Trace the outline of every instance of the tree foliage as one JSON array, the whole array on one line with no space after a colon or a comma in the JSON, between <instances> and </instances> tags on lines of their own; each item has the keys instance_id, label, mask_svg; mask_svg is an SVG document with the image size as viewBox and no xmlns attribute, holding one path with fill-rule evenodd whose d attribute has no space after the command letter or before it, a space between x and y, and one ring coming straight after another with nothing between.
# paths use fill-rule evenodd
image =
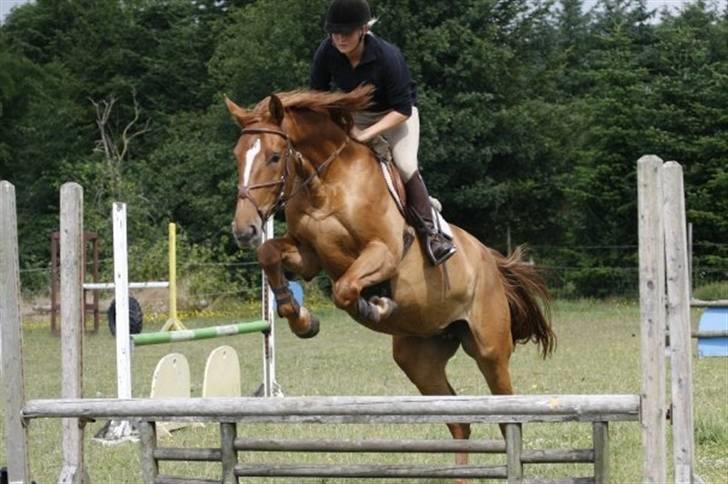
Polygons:
<instances>
[{"instance_id":1,"label":"tree foliage","mask_svg":"<svg viewBox=\"0 0 728 484\"><path fill-rule=\"evenodd\" d=\"M645 0L601 0L589 11L581 0L462 0L454 3L419 0L370 0L377 22L373 31L401 47L417 82L422 129L420 164L431 191L444 203L446 217L502 251L510 243L530 242L539 262L578 269L564 285L572 294L603 295L608 281L625 276L613 269L636 264L636 253L608 248L637 245L635 160L650 152L685 165L688 210L698 245L712 250L696 253L701 263L727 267L728 207L728 17L706 1L696 0L677 11L649 12ZM108 238L108 213L113 199L130 202L130 236L145 248L164 236L166 221L178 221L190 243L208 245L210 255L236 252L227 233L234 202L234 166L231 151L238 132L221 103L224 94L247 106L275 91L306 87L312 53L324 35L321 27L328 0L133 0L121 2L38 0L15 9L0 27L0 177L17 185L24 267L47 262L48 235L57 225L58 187L67 180L79 181L87 189L86 225ZM127 127L146 128L128 143L118 172L109 172L108 156L95 149L105 137L119 140ZM115 100L102 129L96 107ZM605 249L576 251L578 245Z\"/></svg>"}]
</instances>

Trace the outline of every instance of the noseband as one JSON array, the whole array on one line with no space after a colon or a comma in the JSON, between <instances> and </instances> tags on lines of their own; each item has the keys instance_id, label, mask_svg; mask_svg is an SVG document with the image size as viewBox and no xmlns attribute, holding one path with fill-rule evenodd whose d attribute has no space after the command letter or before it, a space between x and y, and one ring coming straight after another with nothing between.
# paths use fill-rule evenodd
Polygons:
<instances>
[{"instance_id":1,"label":"noseband","mask_svg":"<svg viewBox=\"0 0 728 484\"><path fill-rule=\"evenodd\" d=\"M287 146L283 160L284 166L284 172L278 180L250 185L238 185L238 199L249 200L256 210L260 218L263 223L272 215L284 208L288 201L302 188L309 184L313 177L320 175L331 162L338 157L346 146L349 140L348 135L344 140L342 144L334 150L328 158L322 163L290 194L286 198L285 193L285 189L289 174L288 161L291 156L296 156L300 161L302 158L301 154L295 150L289 137L286 133L280 130L265 128L245 128L241 130L241 135L250 134L274 134L282 137L286 140ZM251 190L270 187L280 185L280 189L275 202L271 208L264 214L260 209L258 204L251 195Z\"/></svg>"}]
</instances>

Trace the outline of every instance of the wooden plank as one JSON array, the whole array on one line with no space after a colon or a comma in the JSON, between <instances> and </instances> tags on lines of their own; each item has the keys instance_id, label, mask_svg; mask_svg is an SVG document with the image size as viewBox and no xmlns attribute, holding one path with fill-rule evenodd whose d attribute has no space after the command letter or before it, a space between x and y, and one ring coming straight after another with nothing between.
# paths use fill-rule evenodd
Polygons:
<instances>
[{"instance_id":1,"label":"wooden plank","mask_svg":"<svg viewBox=\"0 0 728 484\"><path fill-rule=\"evenodd\" d=\"M594 474L596 484L607 484L610 482L609 463L609 439L608 426L607 422L594 422L593 427L594 463Z\"/></svg>"},{"instance_id":2,"label":"wooden plank","mask_svg":"<svg viewBox=\"0 0 728 484\"><path fill-rule=\"evenodd\" d=\"M237 425L234 423L221 423L220 428L222 463L222 480L223 484L237 484L237 479L235 475L235 467L238 462L237 452L234 445L237 434Z\"/></svg>"},{"instance_id":3,"label":"wooden plank","mask_svg":"<svg viewBox=\"0 0 728 484\"><path fill-rule=\"evenodd\" d=\"M673 462L674 472L674 482L691 484L694 467L694 429L693 416L692 347L690 321L690 297L685 202L682 167L678 163L670 161L663 166L664 193L663 198L663 212L665 236L667 286L667 323L670 333L670 349L672 385Z\"/></svg>"},{"instance_id":4,"label":"wooden plank","mask_svg":"<svg viewBox=\"0 0 728 484\"><path fill-rule=\"evenodd\" d=\"M489 441L483 440L476 441L470 440L396 440L374 439L358 440L308 439L294 440L238 438L235 441L235 450L241 451L292 452L339 452L362 453L372 452L381 453L458 453L462 452L475 453L505 453L505 443L502 439Z\"/></svg>"},{"instance_id":5,"label":"wooden plank","mask_svg":"<svg viewBox=\"0 0 728 484\"><path fill-rule=\"evenodd\" d=\"M691 338L711 339L724 338L728 337L728 331L721 331L700 331L691 333Z\"/></svg>"},{"instance_id":6,"label":"wooden plank","mask_svg":"<svg viewBox=\"0 0 728 484\"><path fill-rule=\"evenodd\" d=\"M61 394L62 398L77 399L83 398L83 337L85 312L83 290L84 268L82 262L84 257L83 188L76 183L67 183L61 186L60 195L60 263L61 269L60 280L62 377ZM83 445L84 431L77 418L64 418L63 423L63 482L82 482L84 473L84 449Z\"/></svg>"},{"instance_id":7,"label":"wooden plank","mask_svg":"<svg viewBox=\"0 0 728 484\"><path fill-rule=\"evenodd\" d=\"M239 477L291 477L346 478L506 478L506 466L446 465L437 466L433 465L348 465L338 466L322 464L303 464L277 465L255 464L238 464L235 468L235 475Z\"/></svg>"},{"instance_id":8,"label":"wooden plank","mask_svg":"<svg viewBox=\"0 0 728 484\"><path fill-rule=\"evenodd\" d=\"M529 478L521 480L521 484L594 484L595 482L594 478L590 477L573 477L569 478L550 479L544 478Z\"/></svg>"},{"instance_id":9,"label":"wooden plank","mask_svg":"<svg viewBox=\"0 0 728 484\"><path fill-rule=\"evenodd\" d=\"M709 301L697 299L691 299L690 304L693 307L728 307L728 300L715 300Z\"/></svg>"},{"instance_id":10,"label":"wooden plank","mask_svg":"<svg viewBox=\"0 0 728 484\"><path fill-rule=\"evenodd\" d=\"M209 462L219 462L223 459L221 449L215 448L181 448L159 447L154 450L153 457L159 461L186 461Z\"/></svg>"},{"instance_id":11,"label":"wooden plank","mask_svg":"<svg viewBox=\"0 0 728 484\"><path fill-rule=\"evenodd\" d=\"M195 478L185 477L178 477L166 475L160 475L154 480L154 484L220 484L220 480L210 479Z\"/></svg>"},{"instance_id":12,"label":"wooden plank","mask_svg":"<svg viewBox=\"0 0 728 484\"><path fill-rule=\"evenodd\" d=\"M523 477L523 464L521 459L522 447L522 431L521 424L515 423L510 423L505 425L507 456L507 481L514 484L519 483Z\"/></svg>"},{"instance_id":13,"label":"wooden plank","mask_svg":"<svg viewBox=\"0 0 728 484\"><path fill-rule=\"evenodd\" d=\"M139 429L141 445L141 466L143 482L154 482L159 474L158 459L156 455L157 451L157 440L156 423L152 421L145 421L143 420L139 422Z\"/></svg>"},{"instance_id":14,"label":"wooden plank","mask_svg":"<svg viewBox=\"0 0 728 484\"><path fill-rule=\"evenodd\" d=\"M267 398L243 397L237 398L161 399L63 399L31 400L25 404L24 414L27 418L72 416L101 418L112 417L209 418L213 420L233 420L251 421L257 418L283 422L287 416L335 421L340 417L361 417L374 420L380 417L402 422L439 421L496 421L491 416L512 421L555 420L602 420L603 415L613 419L632 420L639 414L639 395L512 395L508 396L470 396L346 397L307 397Z\"/></svg>"},{"instance_id":15,"label":"wooden plank","mask_svg":"<svg viewBox=\"0 0 728 484\"><path fill-rule=\"evenodd\" d=\"M644 156L638 160L638 209L640 288L642 383L641 391L642 403L641 425L643 456L643 481L650 484L665 484L667 477L666 473L665 376L665 284L664 233L661 213L662 195L661 159L655 156Z\"/></svg>"},{"instance_id":16,"label":"wooden plank","mask_svg":"<svg viewBox=\"0 0 728 484\"><path fill-rule=\"evenodd\" d=\"M0 253L0 383L3 390L0 394L4 409L5 443L9 482L30 482L30 476L27 429L21 417L21 410L25 403L22 343L22 332L20 312L20 291L16 199L14 186L6 181L0 181Z\"/></svg>"},{"instance_id":17,"label":"wooden plank","mask_svg":"<svg viewBox=\"0 0 728 484\"><path fill-rule=\"evenodd\" d=\"M593 449L524 449L521 454L521 461L526 464L571 463L593 463L595 458Z\"/></svg>"}]
</instances>

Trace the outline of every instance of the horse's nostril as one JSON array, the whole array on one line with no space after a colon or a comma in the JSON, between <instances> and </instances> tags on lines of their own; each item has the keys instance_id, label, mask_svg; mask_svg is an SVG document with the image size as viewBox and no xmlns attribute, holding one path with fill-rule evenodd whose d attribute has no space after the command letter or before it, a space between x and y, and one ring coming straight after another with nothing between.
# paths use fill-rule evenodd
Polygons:
<instances>
[{"instance_id":1,"label":"horse's nostril","mask_svg":"<svg viewBox=\"0 0 728 484\"><path fill-rule=\"evenodd\" d=\"M257 228L255 225L250 225L249 228L250 233L251 237L253 237L257 236L258 229Z\"/></svg>"}]
</instances>

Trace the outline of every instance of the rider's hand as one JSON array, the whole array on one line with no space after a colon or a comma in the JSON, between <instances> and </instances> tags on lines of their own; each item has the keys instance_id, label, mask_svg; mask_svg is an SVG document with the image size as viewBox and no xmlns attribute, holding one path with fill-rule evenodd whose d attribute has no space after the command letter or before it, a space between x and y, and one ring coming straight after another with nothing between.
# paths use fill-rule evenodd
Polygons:
<instances>
[{"instance_id":1,"label":"rider's hand","mask_svg":"<svg viewBox=\"0 0 728 484\"><path fill-rule=\"evenodd\" d=\"M368 134L367 130L362 130L355 126L351 130L350 134L352 138L363 143L367 142L373 137Z\"/></svg>"}]
</instances>

